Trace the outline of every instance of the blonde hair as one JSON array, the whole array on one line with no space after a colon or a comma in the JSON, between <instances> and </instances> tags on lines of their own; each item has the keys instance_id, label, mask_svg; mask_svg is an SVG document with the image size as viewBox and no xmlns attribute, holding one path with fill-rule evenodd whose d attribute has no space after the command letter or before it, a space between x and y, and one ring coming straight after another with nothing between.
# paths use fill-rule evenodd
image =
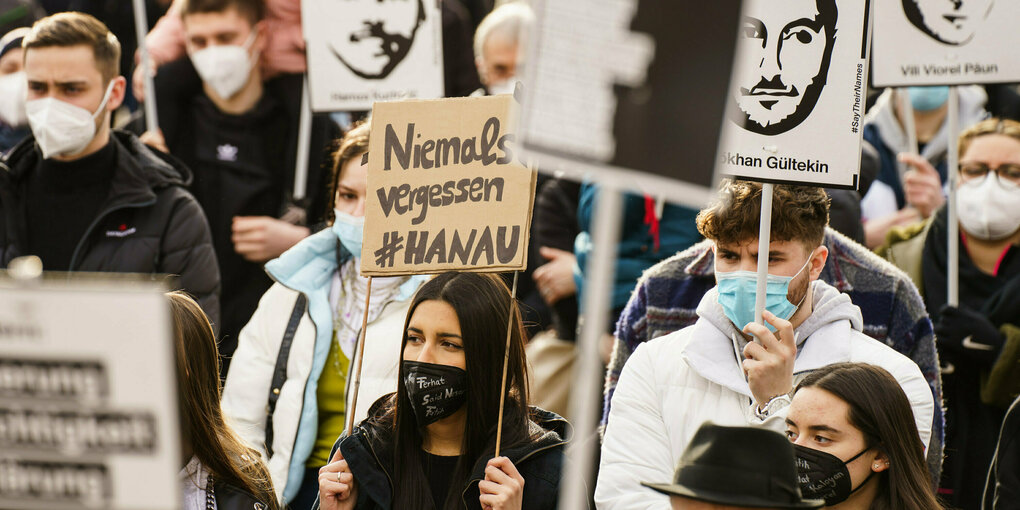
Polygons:
<instances>
[{"instance_id":1,"label":"blonde hair","mask_svg":"<svg viewBox=\"0 0 1020 510\"><path fill-rule=\"evenodd\" d=\"M966 152L974 139L983 136L994 134L998 134L1005 135L1020 141L1020 122L1008 119L996 118L989 118L971 126L963 131L958 138L958 157L962 157Z\"/></svg>"}]
</instances>

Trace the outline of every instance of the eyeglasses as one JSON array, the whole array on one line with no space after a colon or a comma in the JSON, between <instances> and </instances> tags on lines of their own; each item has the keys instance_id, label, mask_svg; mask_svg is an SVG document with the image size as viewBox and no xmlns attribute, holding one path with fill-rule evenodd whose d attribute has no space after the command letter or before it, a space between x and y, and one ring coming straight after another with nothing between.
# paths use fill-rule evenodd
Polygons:
<instances>
[{"instance_id":1,"label":"eyeglasses","mask_svg":"<svg viewBox=\"0 0 1020 510\"><path fill-rule=\"evenodd\" d=\"M993 172L997 174L1001 182L1010 182L1020 186L1020 164L1010 163L1003 164L993 169L986 164L978 162L969 162L967 163L961 163L959 167L960 172L961 182L968 182L981 180L985 178L989 172Z\"/></svg>"}]
</instances>

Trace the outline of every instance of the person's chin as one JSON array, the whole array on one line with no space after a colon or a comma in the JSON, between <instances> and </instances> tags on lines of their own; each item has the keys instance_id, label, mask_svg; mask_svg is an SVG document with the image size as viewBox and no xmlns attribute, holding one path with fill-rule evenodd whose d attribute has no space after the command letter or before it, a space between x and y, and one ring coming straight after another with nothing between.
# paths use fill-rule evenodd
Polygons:
<instances>
[{"instance_id":1,"label":"person's chin","mask_svg":"<svg viewBox=\"0 0 1020 510\"><path fill-rule=\"evenodd\" d=\"M738 101L738 105L748 121L762 128L770 128L780 124L795 112L798 103L791 98L778 98L777 102L770 107L772 108L766 108L758 97L750 96L746 96Z\"/></svg>"}]
</instances>

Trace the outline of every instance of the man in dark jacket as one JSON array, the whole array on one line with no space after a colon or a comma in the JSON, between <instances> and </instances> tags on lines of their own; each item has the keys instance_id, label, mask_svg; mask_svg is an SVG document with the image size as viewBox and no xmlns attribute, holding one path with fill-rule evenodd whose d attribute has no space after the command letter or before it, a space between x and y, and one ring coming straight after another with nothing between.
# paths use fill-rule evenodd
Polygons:
<instances>
[{"instance_id":1,"label":"man in dark jacket","mask_svg":"<svg viewBox=\"0 0 1020 510\"><path fill-rule=\"evenodd\" d=\"M109 127L110 115L123 101L126 80L119 76L119 42L99 20L80 13L61 13L39 21L24 39L25 68L28 84L26 109L33 135L14 148L0 169L0 267L6 267L15 256L38 255L47 270L175 274L183 288L194 295L214 322L219 320L219 276L207 223L195 199L183 187L190 177L186 170L160 158L128 133L112 133Z\"/></svg>"}]
</instances>

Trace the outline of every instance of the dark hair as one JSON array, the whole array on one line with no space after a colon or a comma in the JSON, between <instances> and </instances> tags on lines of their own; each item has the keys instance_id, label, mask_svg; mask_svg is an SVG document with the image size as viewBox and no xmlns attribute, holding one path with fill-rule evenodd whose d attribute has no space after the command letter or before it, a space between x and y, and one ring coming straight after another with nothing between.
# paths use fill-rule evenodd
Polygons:
<instances>
[{"instance_id":1,"label":"dark hair","mask_svg":"<svg viewBox=\"0 0 1020 510\"><path fill-rule=\"evenodd\" d=\"M33 24L31 31L23 38L22 45L25 51L23 58L27 58L28 50L33 48L85 46L92 48L96 65L106 85L120 74L120 66L121 46L115 35L101 22L93 16L78 12L62 12L42 19Z\"/></svg>"},{"instance_id":2,"label":"dark hair","mask_svg":"<svg viewBox=\"0 0 1020 510\"><path fill-rule=\"evenodd\" d=\"M725 179L721 183L719 197L715 203L699 212L696 221L699 232L705 237L718 243L729 244L742 242L759 237L762 185L758 182ZM779 241L800 241L809 249L813 249L822 243L829 218L828 212L830 199L822 188L810 186L777 185L774 188L772 211L771 239Z\"/></svg>"},{"instance_id":3,"label":"dark hair","mask_svg":"<svg viewBox=\"0 0 1020 510\"><path fill-rule=\"evenodd\" d=\"M450 304L457 313L464 345L468 386L466 409L467 415L460 458L451 479L451 487L459 487L466 483L474 462L484 454L493 455L494 451L504 354L508 320L512 321L502 435L504 448L533 440L529 432L528 381L525 368L524 333L519 307L515 304L511 307L511 294L501 278L492 274L448 272L437 276L420 287L408 309L401 349L402 353L407 342L407 327L418 305L425 301L438 300ZM421 453L424 428L418 426L404 385L399 383L397 391L387 404L387 410L377 418L373 418L375 430L389 430L393 433L395 478L401 482L394 487L393 508L428 508L432 496L421 466ZM449 490L443 509L462 508L460 490ZM401 365L399 381L406 376Z\"/></svg>"},{"instance_id":4,"label":"dark hair","mask_svg":"<svg viewBox=\"0 0 1020 510\"><path fill-rule=\"evenodd\" d=\"M332 156L332 167L329 190L328 209L324 216L330 224L334 219L334 211L336 196L343 167L349 160L367 153L369 146L369 137L371 130L370 122L366 120L355 123L339 141L337 148Z\"/></svg>"},{"instance_id":5,"label":"dark hair","mask_svg":"<svg viewBox=\"0 0 1020 510\"><path fill-rule=\"evenodd\" d=\"M190 14L203 13L212 13L223 12L230 8L235 8L240 14L248 19L253 26L264 19L266 14L265 4L263 0L183 0L180 12L182 18Z\"/></svg>"},{"instance_id":6,"label":"dark hair","mask_svg":"<svg viewBox=\"0 0 1020 510\"><path fill-rule=\"evenodd\" d=\"M221 387L219 377L219 356L215 335L207 317L198 304L184 292L166 293L170 305L175 343L179 404L181 412L182 435L190 443L193 453L217 480L228 482L246 491L273 510L279 508L270 476L258 452L248 447L225 422L220 407Z\"/></svg>"},{"instance_id":7,"label":"dark hair","mask_svg":"<svg viewBox=\"0 0 1020 510\"><path fill-rule=\"evenodd\" d=\"M919 435L910 402L896 379L881 367L863 363L839 363L823 367L808 374L798 385L794 393L806 387L815 387L826 391L847 403L849 407L848 421L863 433L867 445L884 453L889 459L889 469L878 473L879 489L871 510L930 510L943 508L936 498L924 454L924 447Z\"/></svg>"}]
</instances>

